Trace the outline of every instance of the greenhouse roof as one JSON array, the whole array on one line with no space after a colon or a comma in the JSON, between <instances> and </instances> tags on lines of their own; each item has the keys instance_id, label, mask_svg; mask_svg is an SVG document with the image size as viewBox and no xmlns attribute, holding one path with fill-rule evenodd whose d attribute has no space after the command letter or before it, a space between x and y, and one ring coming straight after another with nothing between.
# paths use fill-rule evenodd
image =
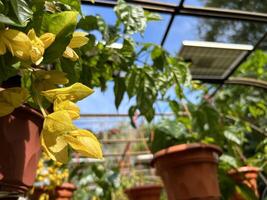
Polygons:
<instances>
[{"instance_id":1,"label":"greenhouse roof","mask_svg":"<svg viewBox=\"0 0 267 200\"><path fill-rule=\"evenodd\" d=\"M246 58L256 49L260 47L266 47L265 43L267 23L267 16L261 2L244 1L237 3L227 1L195 0L128 0L127 2L132 4L141 6L145 9L154 12L161 13L162 21L154 23L149 23L147 29L143 37L136 34L135 39L140 42L151 42L159 44L163 46L170 52L174 54L180 51L184 40L204 41L226 43L231 43L247 45L252 45L254 48L242 54L242 59L237 56L234 61L240 61L233 66L231 63L228 67L233 68L229 74L223 74L205 79L201 74L197 75L195 71L193 75L197 80L198 78L210 82L220 82L225 81ZM104 17L107 22L111 24L115 24L115 15L112 9L116 4L117 0L95 0L94 5L88 0L83 0L83 12L87 14L99 14ZM248 27L256 29L251 34L247 33Z\"/></svg>"}]
</instances>

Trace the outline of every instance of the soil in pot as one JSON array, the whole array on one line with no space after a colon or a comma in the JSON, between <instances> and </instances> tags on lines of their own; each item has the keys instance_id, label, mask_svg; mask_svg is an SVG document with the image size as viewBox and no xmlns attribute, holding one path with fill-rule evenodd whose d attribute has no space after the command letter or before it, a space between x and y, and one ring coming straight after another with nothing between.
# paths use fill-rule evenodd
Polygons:
<instances>
[{"instance_id":1,"label":"soil in pot","mask_svg":"<svg viewBox=\"0 0 267 200\"><path fill-rule=\"evenodd\" d=\"M70 183L66 183L68 182L64 183L60 186L56 187L55 191L54 198L51 199L58 200L71 200L73 196L74 191L76 190L76 186L74 184Z\"/></svg>"},{"instance_id":2,"label":"soil in pot","mask_svg":"<svg viewBox=\"0 0 267 200\"><path fill-rule=\"evenodd\" d=\"M38 163L40 156L41 151L39 134L42 128L43 118L41 114L34 110L25 106L16 109L10 114L6 116L0 118L0 188L0 195L11 196L21 196L25 194L34 182Z\"/></svg>"},{"instance_id":3,"label":"soil in pot","mask_svg":"<svg viewBox=\"0 0 267 200\"><path fill-rule=\"evenodd\" d=\"M176 145L160 151L155 154L152 163L155 167L158 175L162 178L169 200L187 200L191 199L208 200L220 200L220 193L217 174L217 170L219 157L222 152L220 148L214 145L211 145L196 143L192 144L186 144Z\"/></svg>"},{"instance_id":4,"label":"soil in pot","mask_svg":"<svg viewBox=\"0 0 267 200\"><path fill-rule=\"evenodd\" d=\"M231 170L230 169L229 174L234 181L238 183L241 183L247 186L248 187L255 193L256 197L259 197L258 189L257 184L257 178L259 174L260 170L259 168L251 166L243 166L245 167L241 167L235 170ZM232 200L245 200L239 193L235 193L231 199Z\"/></svg>"},{"instance_id":5,"label":"soil in pot","mask_svg":"<svg viewBox=\"0 0 267 200\"><path fill-rule=\"evenodd\" d=\"M144 185L146 186L141 186L135 187L128 189L125 190L125 192L130 200L160 200L161 190L162 192L162 186L158 185Z\"/></svg>"}]
</instances>

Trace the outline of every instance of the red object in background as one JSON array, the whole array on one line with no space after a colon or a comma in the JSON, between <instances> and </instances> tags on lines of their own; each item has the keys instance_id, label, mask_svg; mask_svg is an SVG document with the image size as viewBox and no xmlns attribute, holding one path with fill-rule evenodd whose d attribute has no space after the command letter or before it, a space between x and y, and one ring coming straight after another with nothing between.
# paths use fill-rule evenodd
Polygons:
<instances>
[{"instance_id":1,"label":"red object in background","mask_svg":"<svg viewBox=\"0 0 267 200\"><path fill-rule=\"evenodd\" d=\"M230 169L229 174L232 178L234 180L238 183L242 183L247 186L255 193L256 197L259 197L258 189L257 184L257 178L259 174L260 170L259 168L251 166L243 166L245 167L241 167L235 170L231 170ZM240 194L236 193L231 198L231 200L245 200Z\"/></svg>"},{"instance_id":2,"label":"red object in background","mask_svg":"<svg viewBox=\"0 0 267 200\"><path fill-rule=\"evenodd\" d=\"M125 192L130 200L160 200L161 190L162 192L162 186L158 185L144 185L146 186L141 186L135 187L128 189L125 190Z\"/></svg>"},{"instance_id":3,"label":"red object in background","mask_svg":"<svg viewBox=\"0 0 267 200\"><path fill-rule=\"evenodd\" d=\"M55 200L71 200L74 192L76 190L76 186L74 184L70 183L66 183L68 182L64 183L60 186L56 187L55 192Z\"/></svg>"}]
</instances>

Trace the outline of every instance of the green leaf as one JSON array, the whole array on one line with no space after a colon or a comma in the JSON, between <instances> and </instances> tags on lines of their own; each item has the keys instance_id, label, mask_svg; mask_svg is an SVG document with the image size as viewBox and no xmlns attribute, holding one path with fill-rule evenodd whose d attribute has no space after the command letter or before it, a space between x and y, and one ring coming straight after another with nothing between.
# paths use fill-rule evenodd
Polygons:
<instances>
[{"instance_id":1,"label":"green leaf","mask_svg":"<svg viewBox=\"0 0 267 200\"><path fill-rule=\"evenodd\" d=\"M129 98L133 97L136 90L136 87L138 87L138 82L136 81L137 77L137 73L134 71L133 71L130 73L129 74L126 80L126 87L127 93L129 97Z\"/></svg>"},{"instance_id":2,"label":"green leaf","mask_svg":"<svg viewBox=\"0 0 267 200\"><path fill-rule=\"evenodd\" d=\"M46 50L44 58L44 62L46 63L50 63L54 61L56 59L62 56L63 52L64 52L71 39L77 23L77 20L78 12L74 11L65 11L65 12L47 15L46 14L43 20L42 29L42 33L48 32L56 34L56 38L55 40L50 47Z\"/></svg>"},{"instance_id":3,"label":"green leaf","mask_svg":"<svg viewBox=\"0 0 267 200\"><path fill-rule=\"evenodd\" d=\"M89 15L91 16L86 16L80 19L79 23L77 24L77 28L84 29L82 30L88 31L97 30L98 28L97 20L98 20L96 16Z\"/></svg>"},{"instance_id":4,"label":"green leaf","mask_svg":"<svg viewBox=\"0 0 267 200\"><path fill-rule=\"evenodd\" d=\"M128 111L128 115L129 115L131 121L131 125L136 128L136 126L135 122L133 118L135 114L135 113L137 110L137 106L131 106Z\"/></svg>"},{"instance_id":5,"label":"green leaf","mask_svg":"<svg viewBox=\"0 0 267 200\"><path fill-rule=\"evenodd\" d=\"M121 22L124 24L124 32L127 34L133 34L139 32L143 33L145 31L147 19L145 15L145 13L142 7L140 6L135 6L127 4L124 0L119 0L117 5L114 8L114 9L119 20Z\"/></svg>"},{"instance_id":6,"label":"green leaf","mask_svg":"<svg viewBox=\"0 0 267 200\"><path fill-rule=\"evenodd\" d=\"M242 143L242 142L233 132L226 130L225 132L224 130L224 135L226 139L230 140L230 141L235 143L239 145L243 144Z\"/></svg>"},{"instance_id":7,"label":"green leaf","mask_svg":"<svg viewBox=\"0 0 267 200\"><path fill-rule=\"evenodd\" d=\"M0 84L4 81L13 76L17 75L18 71L18 67L19 68L21 63L15 59L12 55L8 53L3 56L0 56Z\"/></svg>"},{"instance_id":8,"label":"green leaf","mask_svg":"<svg viewBox=\"0 0 267 200\"><path fill-rule=\"evenodd\" d=\"M80 19L79 24L78 22L77 28L84 29L82 30L89 31L97 30L100 31L102 34L104 39L107 40L108 40L108 36L109 32L107 24L105 22L101 16L95 16L89 15L91 16L86 16Z\"/></svg>"},{"instance_id":9,"label":"green leaf","mask_svg":"<svg viewBox=\"0 0 267 200\"><path fill-rule=\"evenodd\" d=\"M173 112L178 118L179 114L179 113L181 109L180 106L177 101L173 100L171 100L170 102L169 100L169 105Z\"/></svg>"},{"instance_id":10,"label":"green leaf","mask_svg":"<svg viewBox=\"0 0 267 200\"><path fill-rule=\"evenodd\" d=\"M163 70L166 64L166 54L164 50L159 46L155 46L151 53L151 57L153 61L153 66L160 70Z\"/></svg>"},{"instance_id":11,"label":"green leaf","mask_svg":"<svg viewBox=\"0 0 267 200\"><path fill-rule=\"evenodd\" d=\"M71 85L77 82L80 82L79 79L80 81L81 66L79 62L73 62L68 59L64 58L61 58L61 70L67 74L67 77L69 81L68 85Z\"/></svg>"},{"instance_id":12,"label":"green leaf","mask_svg":"<svg viewBox=\"0 0 267 200\"><path fill-rule=\"evenodd\" d=\"M31 17L32 17L33 13L31 9L30 9L26 1L22 0L13 0L11 1L10 1L14 12L16 16L16 17L20 23L20 24L25 26Z\"/></svg>"},{"instance_id":13,"label":"green leaf","mask_svg":"<svg viewBox=\"0 0 267 200\"><path fill-rule=\"evenodd\" d=\"M224 154L220 157L220 161L223 162L224 165L228 165L230 167L227 167L228 169L233 168L238 168L238 164L235 158L229 155Z\"/></svg>"},{"instance_id":14,"label":"green leaf","mask_svg":"<svg viewBox=\"0 0 267 200\"><path fill-rule=\"evenodd\" d=\"M2 1L3 0L0 0L0 13L4 12L5 10L5 6Z\"/></svg>"},{"instance_id":15,"label":"green leaf","mask_svg":"<svg viewBox=\"0 0 267 200\"><path fill-rule=\"evenodd\" d=\"M79 0L60 0L60 2L61 2L68 5L74 10L79 11L77 12L81 13L81 4Z\"/></svg>"},{"instance_id":16,"label":"green leaf","mask_svg":"<svg viewBox=\"0 0 267 200\"><path fill-rule=\"evenodd\" d=\"M145 16L147 21L158 21L162 19L162 18L159 14L151 12L145 11Z\"/></svg>"},{"instance_id":17,"label":"green leaf","mask_svg":"<svg viewBox=\"0 0 267 200\"><path fill-rule=\"evenodd\" d=\"M115 77L114 80L114 87L115 101L115 105L117 109L118 109L121 102L123 98L124 94L126 90L125 82L125 78L119 77Z\"/></svg>"},{"instance_id":18,"label":"green leaf","mask_svg":"<svg viewBox=\"0 0 267 200\"><path fill-rule=\"evenodd\" d=\"M2 5L4 5L4 7L2 6L2 10L3 8L5 9L5 13L0 13L0 23L2 23L19 27L25 27L29 21L32 17L33 13L26 1L22 0L11 0L13 1L6 0L2 0Z\"/></svg>"}]
</instances>

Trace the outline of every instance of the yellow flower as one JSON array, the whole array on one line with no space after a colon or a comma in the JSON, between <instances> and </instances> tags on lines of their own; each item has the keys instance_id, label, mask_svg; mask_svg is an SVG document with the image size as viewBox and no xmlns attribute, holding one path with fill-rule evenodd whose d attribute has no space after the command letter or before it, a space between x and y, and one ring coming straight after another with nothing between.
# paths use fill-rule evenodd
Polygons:
<instances>
[{"instance_id":1,"label":"yellow flower","mask_svg":"<svg viewBox=\"0 0 267 200\"><path fill-rule=\"evenodd\" d=\"M77 129L72 123L71 119L67 111L63 110L64 111L57 111L49 115L45 119L43 129L41 135L41 143L44 150L48 155L52 159L59 162L64 163L68 162L68 146L72 147L75 150L80 153L84 156L95 158L102 158L102 153L101 146L95 136L91 132L84 130Z\"/></svg>"},{"instance_id":2,"label":"yellow flower","mask_svg":"<svg viewBox=\"0 0 267 200\"><path fill-rule=\"evenodd\" d=\"M86 86L80 83L76 83L68 87L63 88L59 88L45 91L42 92L42 95L46 97L50 102L54 102L57 99L62 100L60 101L69 100L75 102L80 100L88 96L93 93L93 90Z\"/></svg>"},{"instance_id":3,"label":"yellow flower","mask_svg":"<svg viewBox=\"0 0 267 200\"><path fill-rule=\"evenodd\" d=\"M46 33L39 37L37 37L35 32L34 29L32 29L28 32L28 36L31 42L32 46L30 53L31 61L37 65L38 65L42 62L44 53L46 48L50 46L54 41L55 39L55 35L51 33Z\"/></svg>"},{"instance_id":4,"label":"yellow flower","mask_svg":"<svg viewBox=\"0 0 267 200\"><path fill-rule=\"evenodd\" d=\"M16 87L14 88L9 88L1 91L0 94L0 117L7 115L13 112L14 109L18 107L26 100L28 96L28 92L27 90L23 88Z\"/></svg>"},{"instance_id":5,"label":"yellow flower","mask_svg":"<svg viewBox=\"0 0 267 200\"><path fill-rule=\"evenodd\" d=\"M68 100L61 101L60 99L56 99L54 103L54 109L55 113L57 111L64 110L68 112L70 117L72 118L70 119L78 119L80 116L80 110L78 106L74 103Z\"/></svg>"},{"instance_id":6,"label":"yellow flower","mask_svg":"<svg viewBox=\"0 0 267 200\"><path fill-rule=\"evenodd\" d=\"M84 37L88 34L81 32L75 32L74 31L73 36L69 44L66 48L66 49L63 54L63 57L67 58L73 61L77 61L79 58L79 57L75 51L72 49L79 48L87 43L89 39L86 37Z\"/></svg>"},{"instance_id":7,"label":"yellow flower","mask_svg":"<svg viewBox=\"0 0 267 200\"><path fill-rule=\"evenodd\" d=\"M28 60L30 57L31 46L31 42L27 35L25 33L12 29L8 29L0 31L0 55L4 55L6 53L6 49L8 49L11 53L12 55L24 60Z\"/></svg>"}]
</instances>

